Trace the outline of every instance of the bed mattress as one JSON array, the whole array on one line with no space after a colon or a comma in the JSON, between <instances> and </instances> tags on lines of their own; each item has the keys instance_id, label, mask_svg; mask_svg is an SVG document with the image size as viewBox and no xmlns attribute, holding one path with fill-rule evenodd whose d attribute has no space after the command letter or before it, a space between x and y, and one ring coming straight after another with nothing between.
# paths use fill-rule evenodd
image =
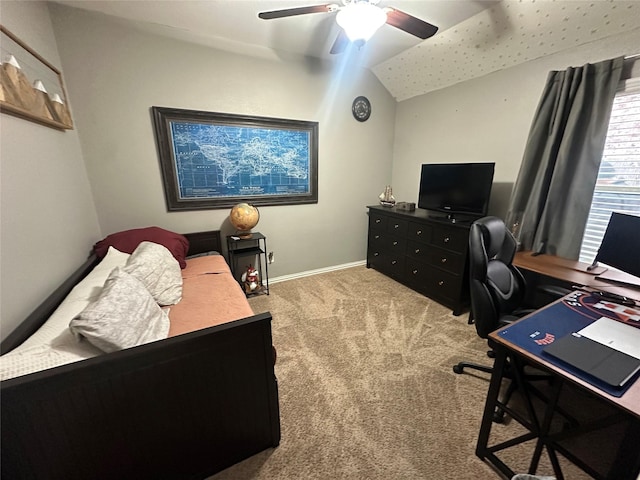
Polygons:
<instances>
[{"instance_id":1,"label":"bed mattress","mask_svg":"<svg viewBox=\"0 0 640 480\"><path fill-rule=\"evenodd\" d=\"M89 304L100 292L109 273L115 268L125 264L129 256L110 247L108 254L94 269L91 273L76 286L45 324L22 344L10 352L0 357L0 380L7 379L78 361L105 354L85 340L77 341L69 330L69 322ZM170 322L169 337L248 317L254 314L239 284L233 277L224 257L220 255L207 255L186 260L188 265L182 271L183 286L182 291L182 299L175 305L166 307Z\"/></svg>"}]
</instances>

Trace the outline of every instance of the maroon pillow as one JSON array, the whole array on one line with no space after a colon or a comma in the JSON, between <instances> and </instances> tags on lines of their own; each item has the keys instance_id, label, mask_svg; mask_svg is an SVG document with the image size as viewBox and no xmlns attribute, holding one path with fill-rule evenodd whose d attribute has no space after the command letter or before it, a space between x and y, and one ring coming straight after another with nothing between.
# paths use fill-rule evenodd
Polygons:
<instances>
[{"instance_id":1,"label":"maroon pillow","mask_svg":"<svg viewBox=\"0 0 640 480\"><path fill-rule=\"evenodd\" d=\"M183 270L186 266L186 257L189 246L187 238L182 235L154 226L155 227L149 227L118 232L108 236L94 245L94 251L99 258L103 258L106 254L110 245L121 252L131 254L141 242L148 241L165 246L169 250L179 263Z\"/></svg>"}]
</instances>

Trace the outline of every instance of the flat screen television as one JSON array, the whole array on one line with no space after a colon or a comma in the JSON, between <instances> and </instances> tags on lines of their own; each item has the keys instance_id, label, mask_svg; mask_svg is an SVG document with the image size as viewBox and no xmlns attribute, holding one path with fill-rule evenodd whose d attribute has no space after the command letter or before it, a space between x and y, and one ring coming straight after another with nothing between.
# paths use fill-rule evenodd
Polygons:
<instances>
[{"instance_id":1,"label":"flat screen television","mask_svg":"<svg viewBox=\"0 0 640 480\"><path fill-rule=\"evenodd\" d=\"M474 218L479 218L486 215L492 187L495 163L452 163L450 164L423 164L421 168L418 207L428 210L446 213L447 218L454 220L456 214L463 215Z\"/></svg>"}]
</instances>

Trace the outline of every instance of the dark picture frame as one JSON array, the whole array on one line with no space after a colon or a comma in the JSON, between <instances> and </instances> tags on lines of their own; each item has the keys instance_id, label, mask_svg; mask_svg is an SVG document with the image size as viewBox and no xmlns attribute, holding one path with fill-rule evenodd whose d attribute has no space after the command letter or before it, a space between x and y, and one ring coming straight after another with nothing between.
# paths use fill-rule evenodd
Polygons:
<instances>
[{"instance_id":1,"label":"dark picture frame","mask_svg":"<svg viewBox=\"0 0 640 480\"><path fill-rule=\"evenodd\" d=\"M153 106L152 112L165 196L168 210L177 211L230 208L241 201L258 206L318 203L318 122L190 110Z\"/></svg>"}]
</instances>

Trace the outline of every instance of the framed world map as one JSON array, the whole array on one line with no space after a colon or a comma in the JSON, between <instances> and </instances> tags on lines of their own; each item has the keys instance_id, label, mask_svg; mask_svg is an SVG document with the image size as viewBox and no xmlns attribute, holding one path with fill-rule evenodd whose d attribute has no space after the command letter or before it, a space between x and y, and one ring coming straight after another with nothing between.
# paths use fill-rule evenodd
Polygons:
<instances>
[{"instance_id":1,"label":"framed world map","mask_svg":"<svg viewBox=\"0 0 640 480\"><path fill-rule=\"evenodd\" d=\"M318 122L304 121L177 109L153 106L152 110L167 208L171 211L229 208L242 201L261 206L317 203Z\"/></svg>"}]
</instances>

